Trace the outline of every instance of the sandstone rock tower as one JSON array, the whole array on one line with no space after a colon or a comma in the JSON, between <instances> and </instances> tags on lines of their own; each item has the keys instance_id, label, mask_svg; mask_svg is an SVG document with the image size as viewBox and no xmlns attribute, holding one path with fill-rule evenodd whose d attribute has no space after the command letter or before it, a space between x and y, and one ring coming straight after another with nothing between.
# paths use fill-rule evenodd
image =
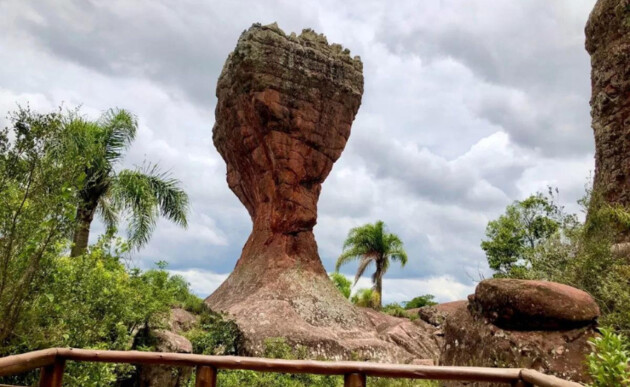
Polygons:
<instances>
[{"instance_id":1,"label":"sandstone rock tower","mask_svg":"<svg viewBox=\"0 0 630 387\"><path fill-rule=\"evenodd\" d=\"M592 126L595 134L596 160L594 188L606 202L630 206L630 0L598 0L589 18L586 28L586 48L591 57L592 70L591 75L592 91L591 104Z\"/></svg>"},{"instance_id":2,"label":"sandstone rock tower","mask_svg":"<svg viewBox=\"0 0 630 387\"><path fill-rule=\"evenodd\" d=\"M305 29L301 35L287 35L275 25L263 26L256 24L241 35L236 47L227 59L217 85L216 123L213 130L213 142L227 164L227 183L248 210L253 222L253 230L231 275L205 302L213 309L227 312L233 316L245 334L248 352L258 354L266 337L285 337L289 342L303 344L315 355L340 358L368 352L394 360L409 360L414 357L431 357L410 353L381 340L367 315L344 299L329 279L320 260L312 230L317 219L317 204L322 184L346 145L354 118L359 108L363 91L362 62L337 44L329 45L325 37Z\"/></svg>"}]
</instances>

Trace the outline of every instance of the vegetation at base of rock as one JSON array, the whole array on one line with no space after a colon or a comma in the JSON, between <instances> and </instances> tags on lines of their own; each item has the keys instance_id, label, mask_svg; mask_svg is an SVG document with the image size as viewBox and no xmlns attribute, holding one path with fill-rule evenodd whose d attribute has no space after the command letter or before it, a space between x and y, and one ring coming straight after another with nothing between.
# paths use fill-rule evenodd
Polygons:
<instances>
[{"instance_id":1,"label":"vegetation at base of rock","mask_svg":"<svg viewBox=\"0 0 630 387\"><path fill-rule=\"evenodd\" d=\"M591 387L623 386L630 385L630 345L626 338L622 335L616 334L612 331L608 329L600 329L602 336L590 340L594 347L594 351L588 357L588 365L589 373L592 379Z\"/></svg>"},{"instance_id":2,"label":"vegetation at base of rock","mask_svg":"<svg viewBox=\"0 0 630 387\"><path fill-rule=\"evenodd\" d=\"M338 290L343 294L345 298L350 298L351 292L352 283L348 278L339 272L335 272L331 274L330 273L330 277L333 282Z\"/></svg>"},{"instance_id":3,"label":"vegetation at base of rock","mask_svg":"<svg viewBox=\"0 0 630 387\"><path fill-rule=\"evenodd\" d=\"M0 352L2 356L53 347L71 347L116 350L129 350L134 348L134 336L145 327L164 327L171 307L178 306L198 310L203 301L192 294L187 283L182 277L169 275L162 262L159 268L145 271L129 268L120 256L129 247L117 239L105 236L85 254L78 257L59 257L51 260L44 269L51 274L38 284L37 291L29 302L25 303L20 319L9 337L1 343ZM133 366L69 362L63 385L74 386L103 386L125 378L133 371ZM36 374L1 379L3 383L22 384L32 383Z\"/></svg>"},{"instance_id":4,"label":"vegetation at base of rock","mask_svg":"<svg viewBox=\"0 0 630 387\"><path fill-rule=\"evenodd\" d=\"M243 339L242 334L237 325L234 321L228 319L223 315L204 308L199 318L199 325L184 335L191 341L193 348L193 353L197 354L212 355L238 355L242 353Z\"/></svg>"},{"instance_id":5,"label":"vegetation at base of rock","mask_svg":"<svg viewBox=\"0 0 630 387\"><path fill-rule=\"evenodd\" d=\"M386 305L382 307L381 312L382 312L395 317L409 318L412 321L418 318L417 314L410 313L406 308L397 303L392 303Z\"/></svg>"},{"instance_id":6,"label":"vegetation at base of rock","mask_svg":"<svg viewBox=\"0 0 630 387\"><path fill-rule=\"evenodd\" d=\"M608 329L622 335L620 340L627 340L630 330L630 262L627 256L630 251L626 243L618 243L630 233L630 211L622 206L607 204L597 192L587 192L587 196L579 201L588 216L583 223L571 220L578 217L565 214L556 206L545 201L546 208L554 208L552 217L535 221L541 224L554 224L558 226L553 233L540 233L541 237L531 244L529 239L521 238L518 243L513 241L510 246L517 246L511 251L520 251L518 261L506 260L510 265L495 266L498 275L502 277L547 280L566 284L584 290L594 297L602 312L599 322L605 333ZM601 373L606 373L605 359L597 356L588 359L591 370L597 369ZM500 231L494 235L514 235L508 231L514 229L509 222L507 230ZM508 208L504 217L508 215L512 208L521 206L519 201ZM497 244L505 239L499 237L490 242ZM493 266L494 256L488 255L489 264ZM541 198L545 196L538 194L531 197ZM544 217L544 213L539 212L537 216ZM614 340L609 336L607 342ZM548 231L551 227L542 227ZM612 374L608 377L616 377Z\"/></svg>"},{"instance_id":7,"label":"vegetation at base of rock","mask_svg":"<svg viewBox=\"0 0 630 387\"><path fill-rule=\"evenodd\" d=\"M371 308L376 309L380 309L380 295L373 289L363 288L365 289L359 289L350 299L353 304L357 306Z\"/></svg>"},{"instance_id":8,"label":"vegetation at base of rock","mask_svg":"<svg viewBox=\"0 0 630 387\"><path fill-rule=\"evenodd\" d=\"M338 258L336 265L336 272L341 266L354 260L359 260L359 265L355 276L354 285L372 263L375 265L375 271L372 276L373 290L379 296L373 295L373 306L379 309L381 305L382 285L382 280L390 265L390 259L398 262L404 267L408 259L402 242L398 236L392 233L387 232L384 222L380 220L373 224L369 224L351 229L348 234L343 246L343 252Z\"/></svg>"}]
</instances>

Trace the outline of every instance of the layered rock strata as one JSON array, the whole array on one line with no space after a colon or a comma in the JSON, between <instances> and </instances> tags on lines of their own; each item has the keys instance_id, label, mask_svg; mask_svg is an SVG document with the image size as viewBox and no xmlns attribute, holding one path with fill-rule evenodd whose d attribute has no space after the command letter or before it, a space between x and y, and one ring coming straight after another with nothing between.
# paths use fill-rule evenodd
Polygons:
<instances>
[{"instance_id":1,"label":"layered rock strata","mask_svg":"<svg viewBox=\"0 0 630 387\"><path fill-rule=\"evenodd\" d=\"M283 337L290 343L303 345L315 356L330 358L359 358L409 362L414 359L436 357L436 347L402 346L398 342L419 340L425 332L398 330L395 334L377 329L371 318L345 300L329 279L320 260L312 230L317 220L317 204L323 182L346 145L353 120L360 106L363 90L362 62L337 44L329 44L324 36L307 29L299 35L287 35L275 25L254 25L242 34L234 50L227 59L217 85L216 122L213 131L214 144L226 163L228 185L247 209L253 221L253 229L234 270L227 279L205 302L214 310L224 311L233 316L245 335L245 344L249 354L261 354L266 338Z\"/></svg>"},{"instance_id":2,"label":"layered rock strata","mask_svg":"<svg viewBox=\"0 0 630 387\"><path fill-rule=\"evenodd\" d=\"M630 0L598 0L591 13L585 29L586 37L586 48L591 57L591 82L592 90L591 105L592 127L594 131L596 147L594 185L595 190L606 202L630 206Z\"/></svg>"}]
</instances>

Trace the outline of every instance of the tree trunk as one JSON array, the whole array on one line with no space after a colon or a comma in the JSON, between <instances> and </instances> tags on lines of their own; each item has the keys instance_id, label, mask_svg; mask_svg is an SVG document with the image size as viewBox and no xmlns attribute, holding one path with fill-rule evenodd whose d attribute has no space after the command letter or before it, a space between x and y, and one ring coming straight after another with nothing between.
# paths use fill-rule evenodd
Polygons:
<instances>
[{"instance_id":1,"label":"tree trunk","mask_svg":"<svg viewBox=\"0 0 630 387\"><path fill-rule=\"evenodd\" d=\"M97 202L91 202L89 203L80 205L77 211L76 220L77 224L75 230L73 238L73 243L70 256L72 257L76 257L82 254L86 251L88 245L91 222L93 221L94 214L97 206Z\"/></svg>"},{"instance_id":2,"label":"tree trunk","mask_svg":"<svg viewBox=\"0 0 630 387\"><path fill-rule=\"evenodd\" d=\"M374 291L379 294L378 295L378 301L376 307L379 311L382 307L382 282L383 272L382 274L383 268L383 260L382 258L376 263L376 267L375 278L376 280L374 286Z\"/></svg>"}]
</instances>

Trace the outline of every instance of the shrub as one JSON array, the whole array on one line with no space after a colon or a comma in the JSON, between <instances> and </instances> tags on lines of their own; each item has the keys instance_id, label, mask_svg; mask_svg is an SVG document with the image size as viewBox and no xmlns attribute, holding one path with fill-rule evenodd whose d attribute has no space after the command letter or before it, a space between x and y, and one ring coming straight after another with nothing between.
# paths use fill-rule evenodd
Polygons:
<instances>
[{"instance_id":1,"label":"shrub","mask_svg":"<svg viewBox=\"0 0 630 387\"><path fill-rule=\"evenodd\" d=\"M222 315L211 311L205 308L200 317L200 322L199 327L187 332L186 335L193 345L193 353L197 354L212 355L237 355L241 353L243 337L241 332L237 325L234 321L227 319Z\"/></svg>"},{"instance_id":2,"label":"shrub","mask_svg":"<svg viewBox=\"0 0 630 387\"><path fill-rule=\"evenodd\" d=\"M589 372L593 382L592 387L622 386L630 384L630 348L623 335L613 333L610 329L601 329L602 336L590 340L595 350L588 356L587 360Z\"/></svg>"},{"instance_id":3,"label":"shrub","mask_svg":"<svg viewBox=\"0 0 630 387\"><path fill-rule=\"evenodd\" d=\"M407 302L404 302L404 309L412 309L427 306L437 305L437 303L433 301L435 297L434 296L430 294L425 294L427 295L418 296Z\"/></svg>"}]
</instances>

